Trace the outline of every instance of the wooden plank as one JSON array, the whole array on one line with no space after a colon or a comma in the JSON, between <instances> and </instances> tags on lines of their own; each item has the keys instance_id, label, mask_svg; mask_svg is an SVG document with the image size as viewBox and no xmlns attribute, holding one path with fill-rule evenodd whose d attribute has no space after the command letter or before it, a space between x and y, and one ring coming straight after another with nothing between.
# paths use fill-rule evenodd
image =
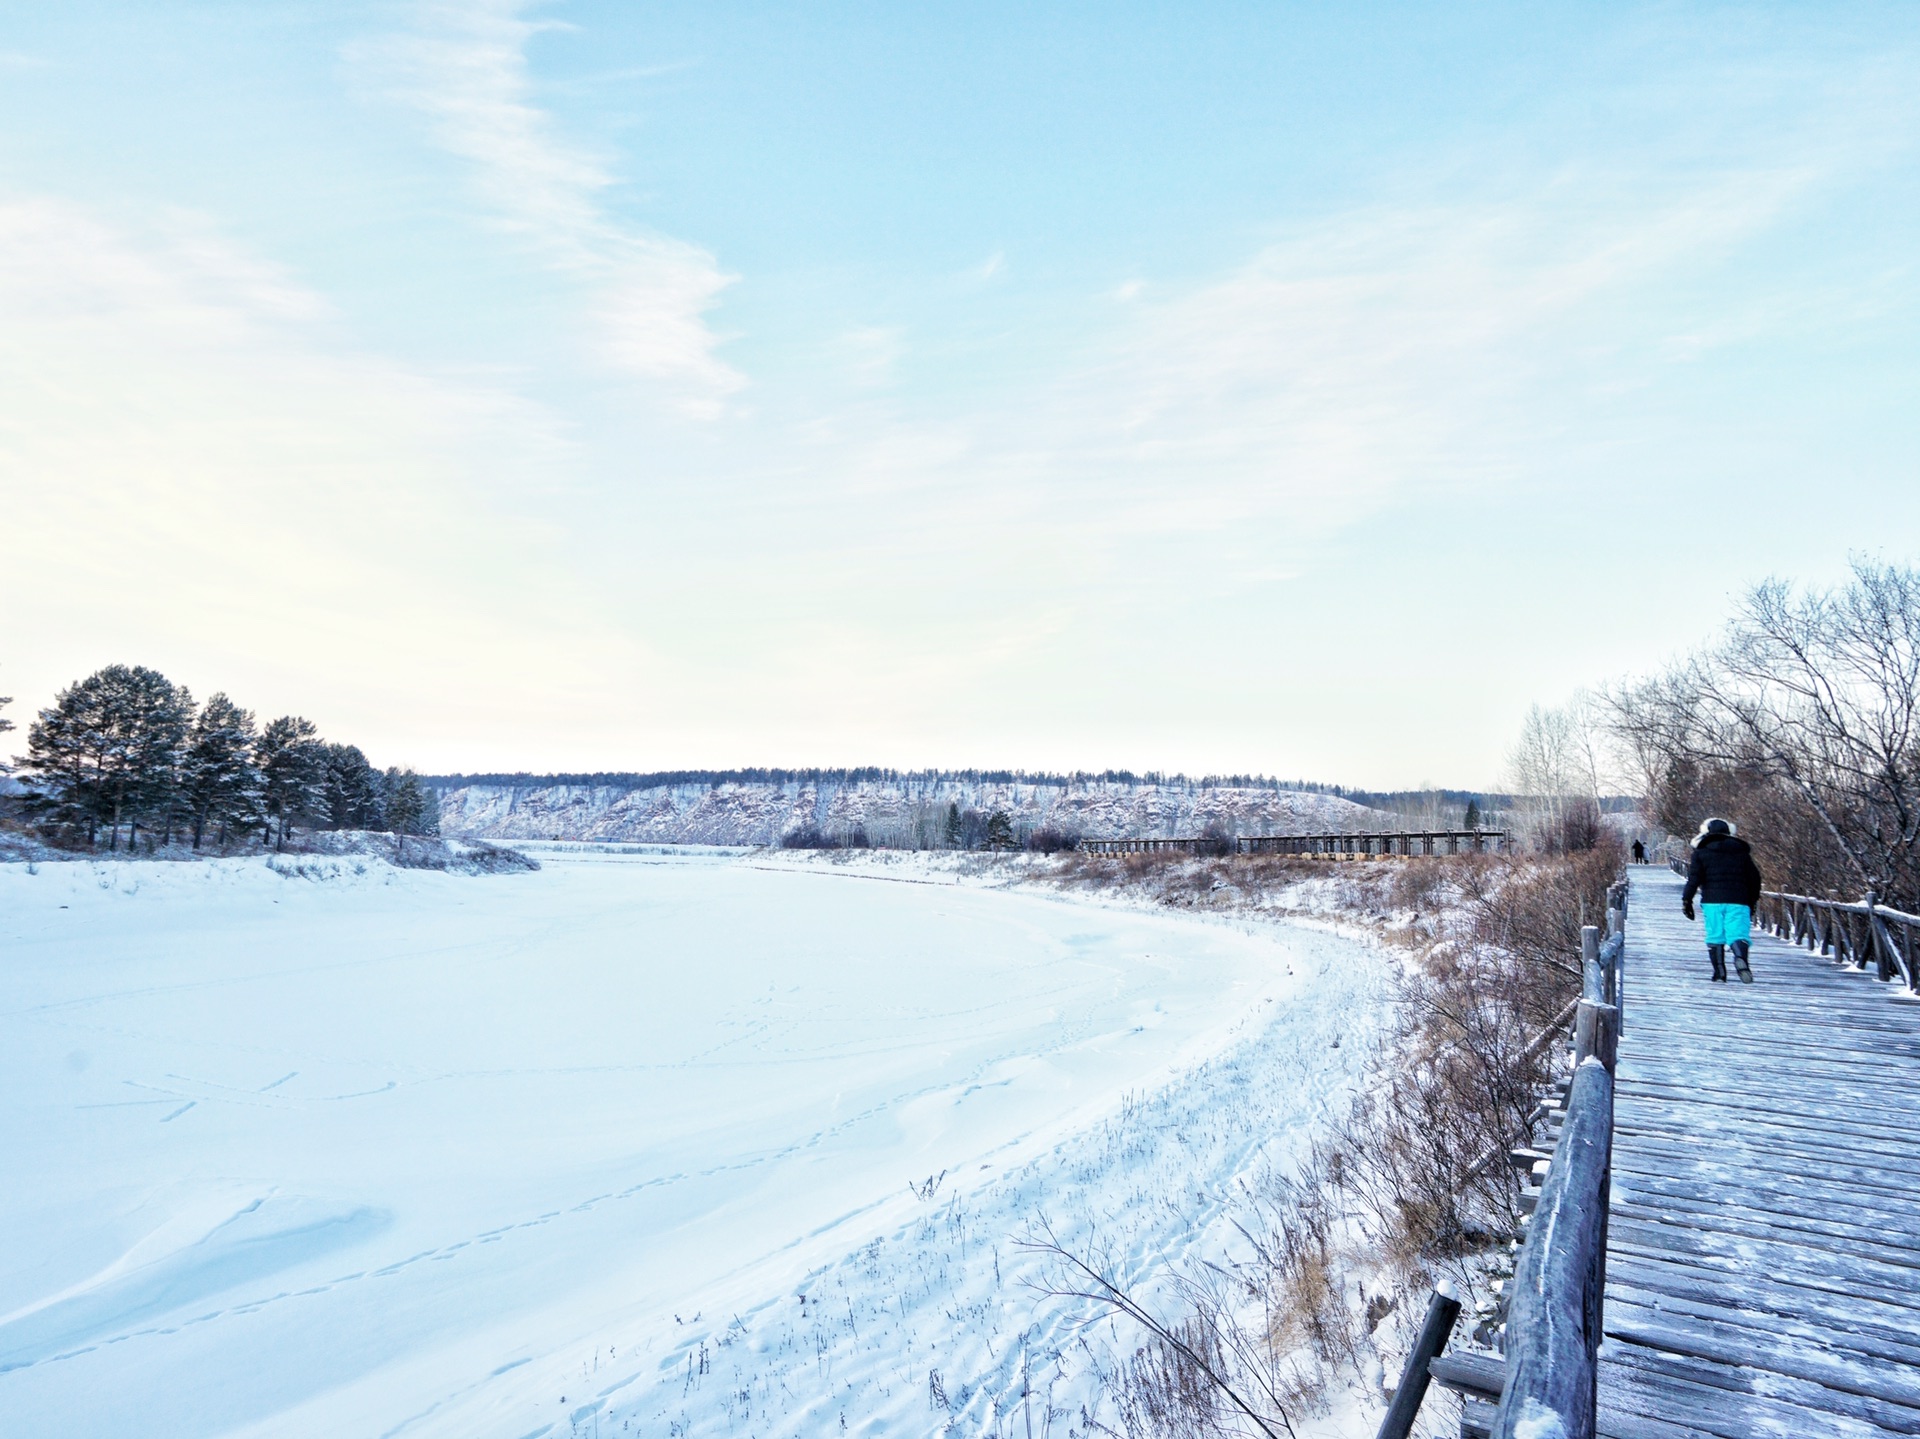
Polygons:
<instances>
[{"instance_id":1,"label":"wooden plank","mask_svg":"<svg viewBox=\"0 0 1920 1439\"><path fill-rule=\"evenodd\" d=\"M1912 1270L1897 1270L1882 1275L1873 1267L1836 1260L1824 1266L1813 1263L1811 1255L1797 1258L1788 1246L1769 1246L1771 1264L1729 1241L1720 1247L1730 1252L1717 1252L1705 1245L1683 1246L1676 1238L1651 1227L1623 1224L1609 1231L1609 1255L1674 1264L1720 1276L1738 1276L1754 1284L1791 1285L1815 1295L1824 1294L1846 1299L1873 1299L1893 1306L1920 1311L1920 1290L1914 1286Z\"/></svg>"},{"instance_id":2,"label":"wooden plank","mask_svg":"<svg viewBox=\"0 0 1920 1439\"><path fill-rule=\"evenodd\" d=\"M1884 1294L1840 1293L1803 1283L1691 1264L1658 1254L1636 1254L1609 1249L1609 1284L1737 1312L1797 1319L1839 1333L1906 1335L1916 1332L1920 1310L1900 1291Z\"/></svg>"},{"instance_id":3,"label":"wooden plank","mask_svg":"<svg viewBox=\"0 0 1920 1439\"><path fill-rule=\"evenodd\" d=\"M1824 1168L1819 1161L1788 1154L1772 1155L1766 1173L1774 1177L1793 1177L1817 1181L1830 1181L1826 1190L1838 1198L1852 1189L1864 1194L1893 1196L1914 1193L1913 1179L1897 1173L1882 1174L1866 1166L1837 1164ZM1725 1183L1737 1182L1724 1159L1697 1147L1669 1142L1666 1138L1627 1131L1623 1137L1631 1152L1630 1172L1650 1167L1659 1172L1715 1179Z\"/></svg>"},{"instance_id":4,"label":"wooden plank","mask_svg":"<svg viewBox=\"0 0 1920 1439\"><path fill-rule=\"evenodd\" d=\"M1892 1360L1720 1320L1708 1320L1689 1315L1676 1315L1615 1300L1609 1307L1606 1335L1662 1352L1731 1366L1762 1370L1817 1384L1837 1392L1884 1401L1911 1409L1920 1417L1920 1373L1909 1360Z\"/></svg>"},{"instance_id":5,"label":"wooden plank","mask_svg":"<svg viewBox=\"0 0 1920 1439\"><path fill-rule=\"evenodd\" d=\"M1650 1387L1688 1394L1702 1410L1711 1410L1715 1402L1711 1391L1718 1391L1720 1408L1749 1418L1764 1417L1787 1421L1798 1410L1801 1427L1785 1431L1804 1436L1849 1433L1920 1434L1920 1408L1845 1392L1768 1370L1693 1358L1625 1341L1609 1343L1607 1355L1613 1375L1629 1373ZM1820 1416L1817 1424L1808 1423L1807 1414Z\"/></svg>"},{"instance_id":6,"label":"wooden plank","mask_svg":"<svg viewBox=\"0 0 1920 1439\"><path fill-rule=\"evenodd\" d=\"M1712 1300L1641 1287L1632 1277L1609 1276L1608 1294L1609 1314L1616 1303L1654 1310L1677 1322L1684 1318L1750 1328L1779 1338L1827 1345L1835 1350L1906 1363L1905 1356L1917 1346L1916 1331L1911 1325L1882 1324L1862 1319L1856 1312L1837 1322L1799 1309L1787 1314L1752 1304L1743 1293Z\"/></svg>"},{"instance_id":7,"label":"wooden plank","mask_svg":"<svg viewBox=\"0 0 1920 1439\"><path fill-rule=\"evenodd\" d=\"M1800 1219L1843 1218L1856 1224L1913 1232L1920 1223L1920 1197L1897 1196L1869 1201L1864 1196L1848 1194L1843 1207L1836 1207L1834 1191L1816 1183L1760 1175L1747 1177L1740 1186L1737 1203L1778 1216ZM1698 1202L1712 1207L1729 1201L1724 1184L1695 1177L1616 1170L1614 1193L1648 1203L1669 1200Z\"/></svg>"},{"instance_id":8,"label":"wooden plank","mask_svg":"<svg viewBox=\"0 0 1920 1439\"><path fill-rule=\"evenodd\" d=\"M1702 1375L1623 1345L1610 1347L1602 1361L1612 1407L1618 1412L1684 1424L1717 1439L1759 1439L1763 1436L1779 1436L1783 1439L1884 1439L1888 1433L1912 1433L1912 1429L1892 1428L1856 1414L1839 1413L1812 1401L1813 1395L1773 1396L1704 1382Z\"/></svg>"},{"instance_id":9,"label":"wooden plank","mask_svg":"<svg viewBox=\"0 0 1920 1439\"><path fill-rule=\"evenodd\" d=\"M1756 1123L1722 1133L1706 1122L1691 1131L1678 1125L1654 1126L1639 1122L1618 1126L1626 1141L1646 1144L1648 1153L1660 1152L1719 1166L1731 1186L1737 1186L1747 1171L1764 1168L1765 1172L1816 1174L1841 1189L1855 1181L1865 1185L1904 1187L1908 1193L1920 1186L1920 1157L1900 1153L1889 1140L1875 1147L1841 1140L1827 1144L1803 1131L1793 1131Z\"/></svg>"},{"instance_id":10,"label":"wooden plank","mask_svg":"<svg viewBox=\"0 0 1920 1439\"><path fill-rule=\"evenodd\" d=\"M1911 1125L1859 1105L1823 1103L1811 1096L1784 1098L1747 1089L1722 1088L1696 1079L1684 1086L1665 1086L1634 1065L1630 1073L1633 1088L1616 1107L1619 1114L1639 1114L1649 1107L1691 1108L1701 1106L1736 1108L1781 1123L1799 1123L1809 1128L1840 1127L1844 1132L1878 1136L1903 1143L1911 1138Z\"/></svg>"},{"instance_id":11,"label":"wooden plank","mask_svg":"<svg viewBox=\"0 0 1920 1439\"><path fill-rule=\"evenodd\" d=\"M1745 1107L1732 1103L1701 1102L1690 1105L1661 1101L1650 1103L1643 1098L1621 1108L1618 1122L1622 1128L1652 1133L1670 1132L1685 1136L1696 1135L1719 1142L1751 1136L1755 1142L1769 1143L1776 1137L1798 1143L1834 1147L1838 1145L1898 1161L1913 1161L1916 1157L1910 1133L1844 1117L1826 1118L1810 1115L1804 1123L1769 1108Z\"/></svg>"},{"instance_id":12,"label":"wooden plank","mask_svg":"<svg viewBox=\"0 0 1920 1439\"><path fill-rule=\"evenodd\" d=\"M1622 1187L1616 1184L1610 1213L1646 1223L1664 1223L1731 1234L1757 1234L1773 1240L1850 1253L1870 1261L1889 1253L1908 1255L1908 1264L1920 1263L1920 1236L1897 1229L1880 1229L1851 1221L1849 1216L1819 1215L1808 1218L1778 1212L1772 1206L1758 1207L1747 1204L1745 1190L1717 1202L1676 1199L1670 1196L1622 1195Z\"/></svg>"},{"instance_id":13,"label":"wooden plank","mask_svg":"<svg viewBox=\"0 0 1920 1439\"><path fill-rule=\"evenodd\" d=\"M1718 1439L1708 1431L1656 1417L1625 1412L1603 1401L1598 1416L1597 1434L1603 1439Z\"/></svg>"}]
</instances>

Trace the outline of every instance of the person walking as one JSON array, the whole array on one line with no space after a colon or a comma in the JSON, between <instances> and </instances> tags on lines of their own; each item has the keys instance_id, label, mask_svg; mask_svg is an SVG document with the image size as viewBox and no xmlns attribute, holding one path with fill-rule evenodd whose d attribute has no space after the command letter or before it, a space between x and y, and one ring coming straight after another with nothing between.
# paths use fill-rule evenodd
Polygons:
<instances>
[{"instance_id":1,"label":"person walking","mask_svg":"<svg viewBox=\"0 0 1920 1439\"><path fill-rule=\"evenodd\" d=\"M1725 953L1730 946L1740 982L1752 983L1749 959L1752 915L1760 897L1763 882L1746 841L1738 838L1732 821L1713 817L1704 822L1695 838L1682 899L1682 914L1690 921L1695 918L1694 898L1699 895L1713 981L1726 982Z\"/></svg>"},{"instance_id":2,"label":"person walking","mask_svg":"<svg viewBox=\"0 0 1920 1439\"><path fill-rule=\"evenodd\" d=\"M1635 839L1631 846L1632 861L1636 864L1643 864L1647 862L1645 845L1641 840Z\"/></svg>"}]
</instances>

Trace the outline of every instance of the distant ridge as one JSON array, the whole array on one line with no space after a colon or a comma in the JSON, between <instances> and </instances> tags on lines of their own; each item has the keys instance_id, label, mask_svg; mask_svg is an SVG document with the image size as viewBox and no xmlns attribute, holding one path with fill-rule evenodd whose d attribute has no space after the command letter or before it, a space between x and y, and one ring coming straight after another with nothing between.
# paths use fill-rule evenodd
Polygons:
<instances>
[{"instance_id":1,"label":"distant ridge","mask_svg":"<svg viewBox=\"0 0 1920 1439\"><path fill-rule=\"evenodd\" d=\"M647 774L439 776L426 780L438 799L443 833L502 841L551 839L720 844L822 843L913 848L978 847L981 832L996 813L1018 842L1086 837L1172 837L1224 826L1233 833L1296 833L1308 830L1379 830L1395 817L1355 802L1331 786L1291 784L1265 777L1165 776L1119 771L1057 775L1013 770L899 770L873 768L688 770Z\"/></svg>"},{"instance_id":2,"label":"distant ridge","mask_svg":"<svg viewBox=\"0 0 1920 1439\"><path fill-rule=\"evenodd\" d=\"M1192 778L1182 773L1120 770L1055 772L1014 769L929 768L913 770L871 767L751 767L731 769L690 769L647 772L537 773L461 773L421 776L422 782L441 790L471 786L538 788L557 786L589 786L631 790L703 784L902 784L1039 785L1054 787L1093 783L1129 786L1259 789L1331 795L1356 799L1367 792L1338 785L1302 780L1285 780L1263 775L1210 775ZM1459 795L1463 803L1468 792L1447 792Z\"/></svg>"}]
</instances>

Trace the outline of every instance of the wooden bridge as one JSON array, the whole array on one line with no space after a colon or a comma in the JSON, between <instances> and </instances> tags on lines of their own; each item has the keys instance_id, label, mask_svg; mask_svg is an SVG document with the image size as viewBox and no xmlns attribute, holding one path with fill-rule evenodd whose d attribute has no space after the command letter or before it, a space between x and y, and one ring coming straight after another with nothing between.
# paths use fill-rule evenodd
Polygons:
<instances>
[{"instance_id":1,"label":"wooden bridge","mask_svg":"<svg viewBox=\"0 0 1920 1439\"><path fill-rule=\"evenodd\" d=\"M1078 848L1084 853L1110 855L1165 852L1259 854L1282 854L1321 859L1356 859L1398 856L1403 857L1497 851L1506 848L1508 836L1505 830L1457 830L1329 833L1270 836L1093 839L1080 841Z\"/></svg>"},{"instance_id":2,"label":"wooden bridge","mask_svg":"<svg viewBox=\"0 0 1920 1439\"><path fill-rule=\"evenodd\" d=\"M1752 985L1708 983L1702 931L1679 914L1680 878L1643 866L1636 873L1626 937L1630 1003L1619 1048L1599 1391L1601 1434L1668 1439L1697 1434L1724 1436L1920 1434L1920 1133L1909 1098L1920 1091L1920 1007L1900 1001L1913 993L1849 962L1860 952L1829 959L1765 934L1754 936Z\"/></svg>"},{"instance_id":3,"label":"wooden bridge","mask_svg":"<svg viewBox=\"0 0 1920 1439\"><path fill-rule=\"evenodd\" d=\"M1407 1423L1429 1376L1463 1395L1462 1436L1651 1439L1920 1435L1920 1136L1912 1097L1920 1091L1920 918L1797 896L1768 895L1761 913L1780 934L1754 934L1751 985L1710 983L1700 928L1679 914L1680 878L1659 867L1634 868L1620 964L1610 972L1590 961L1578 1048L1585 1054L1550 1123L1553 1154L1533 1166L1544 1175L1509 1296L1502 1353L1440 1353L1458 1305L1438 1295L1403 1385Z\"/></svg>"}]
</instances>

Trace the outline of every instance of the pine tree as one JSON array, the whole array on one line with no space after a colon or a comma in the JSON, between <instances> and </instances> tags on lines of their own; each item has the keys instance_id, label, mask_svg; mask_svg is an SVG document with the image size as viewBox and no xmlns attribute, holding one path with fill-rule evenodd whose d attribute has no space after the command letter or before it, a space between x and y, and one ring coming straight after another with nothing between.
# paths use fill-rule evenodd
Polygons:
<instances>
[{"instance_id":1,"label":"pine tree","mask_svg":"<svg viewBox=\"0 0 1920 1439\"><path fill-rule=\"evenodd\" d=\"M334 829L380 830L391 827L384 820L379 773L373 769L358 746L330 743L324 747L321 783L321 800L328 827Z\"/></svg>"},{"instance_id":2,"label":"pine tree","mask_svg":"<svg viewBox=\"0 0 1920 1439\"><path fill-rule=\"evenodd\" d=\"M100 724L98 686L84 680L59 692L53 705L40 711L28 730L28 753L22 767L28 789L27 807L43 824L85 832L87 845L93 845L101 812L102 775L106 762Z\"/></svg>"},{"instance_id":3,"label":"pine tree","mask_svg":"<svg viewBox=\"0 0 1920 1439\"><path fill-rule=\"evenodd\" d=\"M175 802L182 747L192 708L191 695L155 671L114 664L61 691L30 729L27 763L32 810L57 824L86 830L89 845L95 843L100 823L109 826L109 849L118 850L120 825L127 823L129 846L136 842L142 817L170 818Z\"/></svg>"},{"instance_id":4,"label":"pine tree","mask_svg":"<svg viewBox=\"0 0 1920 1439\"><path fill-rule=\"evenodd\" d=\"M223 693L215 693L201 709L188 736L183 765L182 788L186 813L191 824L193 849L200 849L206 828L218 827L218 843L225 849L231 832L257 823L260 812L262 779L254 763L255 725L253 713L237 706Z\"/></svg>"},{"instance_id":5,"label":"pine tree","mask_svg":"<svg viewBox=\"0 0 1920 1439\"><path fill-rule=\"evenodd\" d=\"M986 843L989 850L1011 850L1017 848L1017 842L1014 835L1010 818L1006 811L997 809L989 816L986 828Z\"/></svg>"},{"instance_id":6,"label":"pine tree","mask_svg":"<svg viewBox=\"0 0 1920 1439\"><path fill-rule=\"evenodd\" d=\"M962 819L957 802L950 802L944 826L944 836L946 847L950 849L959 849L962 843Z\"/></svg>"},{"instance_id":7,"label":"pine tree","mask_svg":"<svg viewBox=\"0 0 1920 1439\"><path fill-rule=\"evenodd\" d=\"M411 769L389 768L381 778L383 801L387 827L397 835L434 836L439 834L438 796L420 784L418 776Z\"/></svg>"},{"instance_id":8,"label":"pine tree","mask_svg":"<svg viewBox=\"0 0 1920 1439\"><path fill-rule=\"evenodd\" d=\"M1480 827L1482 819L1480 808L1475 798L1470 798L1465 813L1463 828L1468 831L1477 831Z\"/></svg>"},{"instance_id":9,"label":"pine tree","mask_svg":"<svg viewBox=\"0 0 1920 1439\"><path fill-rule=\"evenodd\" d=\"M283 715L266 726L256 746L256 762L262 777L266 839L278 848L284 847L291 824L311 820L320 807L325 751L313 723L301 717Z\"/></svg>"},{"instance_id":10,"label":"pine tree","mask_svg":"<svg viewBox=\"0 0 1920 1439\"><path fill-rule=\"evenodd\" d=\"M185 742L195 707L187 688L175 685L157 672L139 666L127 668L124 684L129 847L134 847L143 820L150 829L162 828L164 838L170 842L173 824L181 813L181 781Z\"/></svg>"}]
</instances>

